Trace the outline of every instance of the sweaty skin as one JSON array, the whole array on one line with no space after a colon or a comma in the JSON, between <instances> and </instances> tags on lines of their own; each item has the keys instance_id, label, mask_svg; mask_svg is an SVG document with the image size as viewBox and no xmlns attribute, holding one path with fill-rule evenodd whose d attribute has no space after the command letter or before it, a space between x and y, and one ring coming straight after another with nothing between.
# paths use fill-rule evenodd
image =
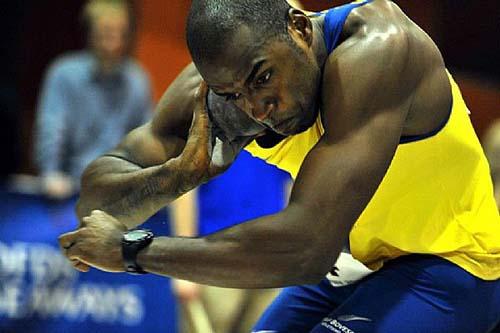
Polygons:
<instances>
[{"instance_id":1,"label":"sweaty skin","mask_svg":"<svg viewBox=\"0 0 500 333\"><path fill-rule=\"evenodd\" d=\"M280 287L290 285L316 283L330 270L347 239L351 228L373 195L387 170L402 135L426 134L439 126L447 116L451 101L450 87L442 57L432 40L393 3L385 0L377 0L352 11L344 26L341 43L332 54L327 56L322 34L322 17L311 19L293 8L289 13L289 34L311 62L316 61L323 72L317 88L308 86L318 97L325 133L305 159L293 188L289 205L280 213L262 217L202 238L159 237L138 255L138 262L146 271L205 284L227 287L248 288ZM119 147L91 164L84 175L78 213L82 221L81 229L62 236L60 241L66 255L79 270L87 270L89 265L110 271L123 271L120 249L120 240L125 224L130 228L141 224L147 217L183 193L222 171L211 166L207 143L210 139L209 122L204 111L204 99L194 97L202 80L195 66L189 65L168 89L152 122L130 133ZM300 101L301 91L293 91L293 87L301 87L300 77L293 77L298 68L290 68L289 46L282 42L274 42L254 55L274 64L274 76L268 84L258 89L249 85L241 74L252 70L246 65L259 59L249 59L254 53L232 57L242 61L220 69L197 64L207 84L219 93L241 93L241 108L256 120L261 121L281 134L292 134L303 130L303 125L312 119L306 98ZM201 95L206 92L206 85L201 83ZM283 126L282 122L290 117L294 119Z\"/></svg>"}]
</instances>

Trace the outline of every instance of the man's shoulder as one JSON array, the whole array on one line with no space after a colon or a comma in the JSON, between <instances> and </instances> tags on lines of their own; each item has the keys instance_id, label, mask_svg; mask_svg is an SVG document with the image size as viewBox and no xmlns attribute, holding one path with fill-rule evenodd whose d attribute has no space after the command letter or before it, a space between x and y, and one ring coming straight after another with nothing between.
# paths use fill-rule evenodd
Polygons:
<instances>
[{"instance_id":1,"label":"man's shoulder","mask_svg":"<svg viewBox=\"0 0 500 333\"><path fill-rule=\"evenodd\" d=\"M71 52L65 53L59 56L49 65L48 72L53 75L60 77L75 77L75 74L87 72L91 68L90 63L91 61L90 56L87 52L81 51L75 51Z\"/></svg>"},{"instance_id":2,"label":"man's shoulder","mask_svg":"<svg viewBox=\"0 0 500 333\"><path fill-rule=\"evenodd\" d=\"M58 56L52 63L51 66L54 67L66 69L71 69L75 67L81 67L88 64L91 60L90 57L91 57L89 53L84 51L71 51Z\"/></svg>"}]
</instances>

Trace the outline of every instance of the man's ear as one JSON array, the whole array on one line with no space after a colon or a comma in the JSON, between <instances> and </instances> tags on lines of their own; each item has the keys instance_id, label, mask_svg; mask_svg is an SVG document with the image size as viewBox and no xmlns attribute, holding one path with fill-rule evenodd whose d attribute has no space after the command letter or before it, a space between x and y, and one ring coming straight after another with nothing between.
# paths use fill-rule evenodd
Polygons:
<instances>
[{"instance_id":1,"label":"man's ear","mask_svg":"<svg viewBox=\"0 0 500 333\"><path fill-rule=\"evenodd\" d=\"M308 46L312 46L313 36L313 30L311 21L307 15L303 12L295 8L290 8L288 12L288 27L289 33L293 36L299 37L301 39L306 42Z\"/></svg>"},{"instance_id":2,"label":"man's ear","mask_svg":"<svg viewBox=\"0 0 500 333\"><path fill-rule=\"evenodd\" d=\"M301 0L287 0L287 1L289 4L291 6L298 9L304 9L304 7Z\"/></svg>"}]
</instances>

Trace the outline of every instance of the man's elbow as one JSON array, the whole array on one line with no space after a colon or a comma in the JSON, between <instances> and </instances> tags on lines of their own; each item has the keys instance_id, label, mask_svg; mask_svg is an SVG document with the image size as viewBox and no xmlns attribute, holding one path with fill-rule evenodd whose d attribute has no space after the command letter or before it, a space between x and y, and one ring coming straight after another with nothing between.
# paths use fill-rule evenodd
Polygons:
<instances>
[{"instance_id":1,"label":"man's elbow","mask_svg":"<svg viewBox=\"0 0 500 333\"><path fill-rule=\"evenodd\" d=\"M90 215L92 210L94 209L98 209L99 207L95 199L95 196L89 195L89 191L83 189L83 185L82 184L82 189L75 207L75 211L77 216L80 221L85 217Z\"/></svg>"},{"instance_id":2,"label":"man's elbow","mask_svg":"<svg viewBox=\"0 0 500 333\"><path fill-rule=\"evenodd\" d=\"M305 251L302 251L302 255L300 257L300 263L296 266L298 267L297 274L298 272L297 280L298 280L296 284L317 284L330 272L334 265L336 256L329 251L325 251L325 249L312 249L312 248Z\"/></svg>"},{"instance_id":3,"label":"man's elbow","mask_svg":"<svg viewBox=\"0 0 500 333\"><path fill-rule=\"evenodd\" d=\"M80 220L84 217L90 215L91 211L99 208L98 202L96 202L96 198L99 198L98 194L98 187L96 183L98 178L99 173L97 169L99 164L98 160L97 160L88 165L84 171L80 179L80 193L79 198L76 204L75 210L77 215Z\"/></svg>"},{"instance_id":4,"label":"man's elbow","mask_svg":"<svg viewBox=\"0 0 500 333\"><path fill-rule=\"evenodd\" d=\"M79 221L80 221L85 217L89 215L90 215L89 209L88 208L85 204L81 197L80 197L77 202L76 204L75 211Z\"/></svg>"}]
</instances>

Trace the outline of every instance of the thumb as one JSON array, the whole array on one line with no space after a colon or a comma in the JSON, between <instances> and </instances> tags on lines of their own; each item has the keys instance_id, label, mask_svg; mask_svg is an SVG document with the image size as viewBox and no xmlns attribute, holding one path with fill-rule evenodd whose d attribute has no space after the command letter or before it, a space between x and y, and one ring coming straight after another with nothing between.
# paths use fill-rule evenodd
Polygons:
<instances>
[{"instance_id":1,"label":"thumb","mask_svg":"<svg viewBox=\"0 0 500 333\"><path fill-rule=\"evenodd\" d=\"M208 87L206 83L202 81L195 96L195 104L193 112L193 117L187 141L184 150L184 155L189 155L188 158L192 160L206 161L211 154L213 144L212 143L212 137L211 124L206 107L206 99L208 92Z\"/></svg>"},{"instance_id":2,"label":"thumb","mask_svg":"<svg viewBox=\"0 0 500 333\"><path fill-rule=\"evenodd\" d=\"M216 175L223 172L228 169L245 146L253 140L253 137L240 137L236 140L229 142L224 142L216 137L211 157L210 172L211 175Z\"/></svg>"},{"instance_id":3,"label":"thumb","mask_svg":"<svg viewBox=\"0 0 500 333\"><path fill-rule=\"evenodd\" d=\"M208 87L205 81L202 80L198 89L195 95L195 106L193 114L193 119L191 127L191 131L195 130L199 134L208 134L207 132L210 128L210 122L207 110L207 101Z\"/></svg>"}]
</instances>

